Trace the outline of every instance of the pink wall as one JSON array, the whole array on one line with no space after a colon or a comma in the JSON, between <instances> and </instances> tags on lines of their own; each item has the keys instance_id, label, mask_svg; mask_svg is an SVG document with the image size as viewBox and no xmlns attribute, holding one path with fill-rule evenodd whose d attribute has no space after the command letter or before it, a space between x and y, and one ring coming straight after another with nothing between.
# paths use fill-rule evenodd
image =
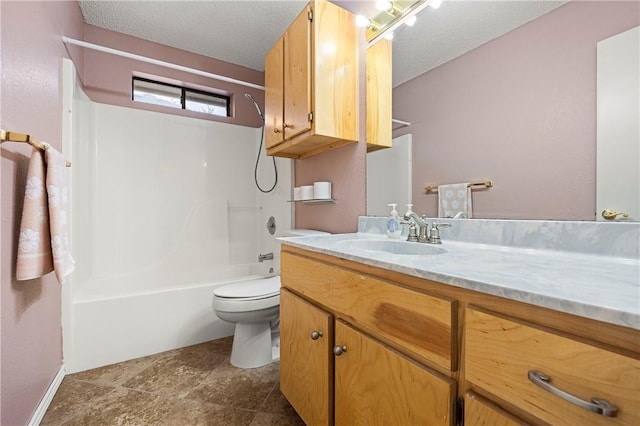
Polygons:
<instances>
[{"instance_id":1,"label":"pink wall","mask_svg":"<svg viewBox=\"0 0 640 426\"><path fill-rule=\"evenodd\" d=\"M322 203L314 204L296 203L295 228L314 229L334 233L357 232L357 217L365 214L365 167L366 143L355 143L319 155L295 162L295 186L311 185L316 181L332 181L332 196L336 199L336 203Z\"/></svg>"},{"instance_id":2,"label":"pink wall","mask_svg":"<svg viewBox=\"0 0 640 426\"><path fill-rule=\"evenodd\" d=\"M0 422L3 426L27 424L42 397L62 364L61 301L61 288L51 273L40 279L20 282L15 281L16 244L26 177L26 171L31 148L25 144L7 142L2 144L0 164L0 251L0 266L1 286L0 290L1 386L0 393L1 403ZM61 89L61 58L68 55L60 38L65 35L81 39L83 31L83 20L77 2L35 2L1 1L0 5L2 82L1 89L0 125L3 129L30 133L61 150L61 122L62 118ZM81 52L73 50L79 60L78 66L82 67Z\"/></svg>"},{"instance_id":3,"label":"pink wall","mask_svg":"<svg viewBox=\"0 0 640 426\"><path fill-rule=\"evenodd\" d=\"M394 132L394 137L408 132L413 135L413 195L414 211L437 217L437 194L424 195L424 185L493 179L495 188L473 192L474 216L483 218L595 220L596 80L596 42L640 24L640 2L591 2L575 1L408 82L393 90L393 117L411 122L411 126Z\"/></svg>"},{"instance_id":4,"label":"pink wall","mask_svg":"<svg viewBox=\"0 0 640 426\"><path fill-rule=\"evenodd\" d=\"M243 95L250 92L264 110L264 91L167 68L88 49L84 53L85 69L82 79L86 93L93 101L97 102L169 113L255 127L261 126L261 122L253 105ZM232 78L260 85L264 85L264 73L252 69L196 54L90 25L85 25L85 41L103 46ZM219 90L224 94L232 97L232 118L210 116L206 114L178 110L131 101L131 80L134 73L149 74L148 78L160 77L170 83L183 84L188 86L205 90L212 88Z\"/></svg>"}]
</instances>

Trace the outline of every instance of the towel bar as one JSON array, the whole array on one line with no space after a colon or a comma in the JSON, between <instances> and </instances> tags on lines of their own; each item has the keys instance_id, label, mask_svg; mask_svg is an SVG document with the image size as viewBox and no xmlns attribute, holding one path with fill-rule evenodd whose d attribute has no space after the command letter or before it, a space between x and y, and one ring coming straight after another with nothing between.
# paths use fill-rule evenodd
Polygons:
<instances>
[{"instance_id":1,"label":"towel bar","mask_svg":"<svg viewBox=\"0 0 640 426\"><path fill-rule=\"evenodd\" d=\"M7 131L0 129L0 144L3 142L16 142L27 143L37 149L42 150L46 149L45 145L44 145L31 135L12 131ZM66 164L67 167L71 167L71 163L67 161Z\"/></svg>"},{"instance_id":2,"label":"towel bar","mask_svg":"<svg viewBox=\"0 0 640 426\"><path fill-rule=\"evenodd\" d=\"M474 187L489 188L493 186L493 185L492 181L483 181L485 182L472 183L468 184L469 187L474 188ZM432 185L428 186L425 186L425 193L436 191L438 190L438 185Z\"/></svg>"}]
</instances>

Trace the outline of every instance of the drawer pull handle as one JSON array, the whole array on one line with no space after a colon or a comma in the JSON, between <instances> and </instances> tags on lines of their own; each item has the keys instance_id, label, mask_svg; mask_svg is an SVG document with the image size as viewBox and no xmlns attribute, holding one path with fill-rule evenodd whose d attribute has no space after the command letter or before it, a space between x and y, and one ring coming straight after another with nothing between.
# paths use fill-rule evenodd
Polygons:
<instances>
[{"instance_id":1,"label":"drawer pull handle","mask_svg":"<svg viewBox=\"0 0 640 426\"><path fill-rule=\"evenodd\" d=\"M337 356L339 356L343 354L343 353L347 351L347 347L343 345L343 346L336 345L333 349L333 353Z\"/></svg>"},{"instance_id":2,"label":"drawer pull handle","mask_svg":"<svg viewBox=\"0 0 640 426\"><path fill-rule=\"evenodd\" d=\"M321 337L323 337L323 332L321 331L312 331L310 336L312 340L317 340Z\"/></svg>"},{"instance_id":3,"label":"drawer pull handle","mask_svg":"<svg viewBox=\"0 0 640 426\"><path fill-rule=\"evenodd\" d=\"M559 397L580 407L608 417L615 417L617 414L617 407L605 399L597 398L592 398L590 402L581 399L571 394L556 387L551 384L551 378L542 372L534 370L530 370L528 373L528 377L531 382Z\"/></svg>"}]
</instances>

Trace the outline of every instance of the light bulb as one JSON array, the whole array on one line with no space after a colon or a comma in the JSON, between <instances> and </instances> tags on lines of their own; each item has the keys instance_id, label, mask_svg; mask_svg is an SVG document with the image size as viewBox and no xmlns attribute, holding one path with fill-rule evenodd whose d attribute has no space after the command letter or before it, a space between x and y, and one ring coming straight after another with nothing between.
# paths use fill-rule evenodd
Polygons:
<instances>
[{"instance_id":1,"label":"light bulb","mask_svg":"<svg viewBox=\"0 0 640 426\"><path fill-rule=\"evenodd\" d=\"M391 12L393 9L393 5L391 1L385 0L377 0L376 5L376 9L387 12Z\"/></svg>"},{"instance_id":2,"label":"light bulb","mask_svg":"<svg viewBox=\"0 0 640 426\"><path fill-rule=\"evenodd\" d=\"M394 33L392 32L387 31L387 32L384 36L385 39L388 40L393 40L394 37Z\"/></svg>"},{"instance_id":3,"label":"light bulb","mask_svg":"<svg viewBox=\"0 0 640 426\"><path fill-rule=\"evenodd\" d=\"M439 8L442 3L442 0L435 0L429 4L429 6L435 9Z\"/></svg>"},{"instance_id":4,"label":"light bulb","mask_svg":"<svg viewBox=\"0 0 640 426\"><path fill-rule=\"evenodd\" d=\"M417 19L416 15L413 15L411 16L404 21L406 22L404 22L406 25L411 27L416 23Z\"/></svg>"},{"instance_id":5,"label":"light bulb","mask_svg":"<svg viewBox=\"0 0 640 426\"><path fill-rule=\"evenodd\" d=\"M355 23L357 27L362 28L370 28L371 26L371 20L368 18L362 15L357 15L355 19Z\"/></svg>"}]
</instances>

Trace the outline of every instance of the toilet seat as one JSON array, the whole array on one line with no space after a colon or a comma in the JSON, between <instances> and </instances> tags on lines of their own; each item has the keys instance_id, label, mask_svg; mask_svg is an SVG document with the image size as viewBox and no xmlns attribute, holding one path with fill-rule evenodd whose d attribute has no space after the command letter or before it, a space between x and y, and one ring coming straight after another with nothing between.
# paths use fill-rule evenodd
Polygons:
<instances>
[{"instance_id":1,"label":"toilet seat","mask_svg":"<svg viewBox=\"0 0 640 426\"><path fill-rule=\"evenodd\" d=\"M274 276L272 277L252 280L235 283L227 284L214 289L214 296L219 298L232 299L253 300L271 297L279 294L281 285L279 276Z\"/></svg>"},{"instance_id":2,"label":"toilet seat","mask_svg":"<svg viewBox=\"0 0 640 426\"><path fill-rule=\"evenodd\" d=\"M225 312L243 312L256 311L275 307L279 305L280 281L280 276L228 284L219 287L214 290L213 307L216 311Z\"/></svg>"}]
</instances>

